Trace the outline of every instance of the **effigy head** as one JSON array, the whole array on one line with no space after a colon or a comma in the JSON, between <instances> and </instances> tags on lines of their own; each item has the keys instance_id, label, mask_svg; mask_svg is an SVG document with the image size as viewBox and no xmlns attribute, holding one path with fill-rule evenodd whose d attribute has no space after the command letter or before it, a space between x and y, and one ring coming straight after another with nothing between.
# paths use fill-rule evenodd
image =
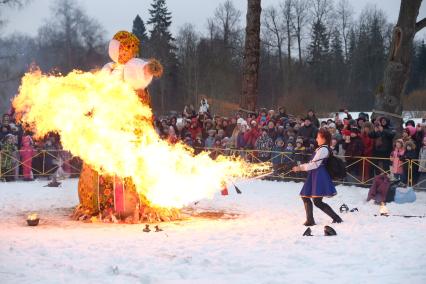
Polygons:
<instances>
[{"instance_id":1,"label":"effigy head","mask_svg":"<svg viewBox=\"0 0 426 284\"><path fill-rule=\"evenodd\" d=\"M113 37L109 44L109 55L112 60L116 63L122 64L126 64L130 60L135 57L136 57L139 52L139 48L140 42L138 38L133 34L129 32L125 31L118 31Z\"/></svg>"}]
</instances>

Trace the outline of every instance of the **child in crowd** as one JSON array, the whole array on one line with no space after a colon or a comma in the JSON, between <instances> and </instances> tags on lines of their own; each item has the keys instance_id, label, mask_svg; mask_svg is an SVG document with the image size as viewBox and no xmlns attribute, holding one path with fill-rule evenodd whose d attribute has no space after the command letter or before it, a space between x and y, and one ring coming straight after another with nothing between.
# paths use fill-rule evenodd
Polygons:
<instances>
[{"instance_id":1,"label":"child in crowd","mask_svg":"<svg viewBox=\"0 0 426 284\"><path fill-rule=\"evenodd\" d=\"M395 145L390 157L390 159L392 163L392 173L395 179L400 180L402 180L403 168L402 163L403 165L402 158L404 155L405 150L404 149L404 143L402 139L398 139L395 143Z\"/></svg>"},{"instance_id":2,"label":"child in crowd","mask_svg":"<svg viewBox=\"0 0 426 284\"><path fill-rule=\"evenodd\" d=\"M281 169L284 164L284 156L282 152L285 152L284 143L284 142L281 138L277 138L275 142L275 144L272 150L272 161L274 174L279 174L279 173Z\"/></svg>"}]
</instances>

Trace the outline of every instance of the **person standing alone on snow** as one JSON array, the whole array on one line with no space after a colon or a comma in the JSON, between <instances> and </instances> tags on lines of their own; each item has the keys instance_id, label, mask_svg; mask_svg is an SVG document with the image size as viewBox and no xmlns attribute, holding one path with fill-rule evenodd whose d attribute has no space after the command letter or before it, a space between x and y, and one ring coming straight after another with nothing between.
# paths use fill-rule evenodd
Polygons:
<instances>
[{"instance_id":1,"label":"person standing alone on snow","mask_svg":"<svg viewBox=\"0 0 426 284\"><path fill-rule=\"evenodd\" d=\"M316 224L313 216L313 207L311 199L316 206L333 219L333 223L340 223L343 221L333 210L330 206L322 201L323 197L332 197L337 193L330 176L325 166L326 161L330 154L329 147L331 140L331 134L323 128L318 132L316 140L319 146L316 150L310 162L294 167L293 171L297 172L302 171L308 171L308 176L300 193L305 207L306 215L306 219L305 226L312 226Z\"/></svg>"}]
</instances>

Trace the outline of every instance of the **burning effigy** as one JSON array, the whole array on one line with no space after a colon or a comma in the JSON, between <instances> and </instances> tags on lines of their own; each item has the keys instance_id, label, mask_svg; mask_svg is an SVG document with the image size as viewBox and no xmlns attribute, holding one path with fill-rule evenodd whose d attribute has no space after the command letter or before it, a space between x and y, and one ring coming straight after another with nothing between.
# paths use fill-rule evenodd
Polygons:
<instances>
[{"instance_id":1,"label":"burning effigy","mask_svg":"<svg viewBox=\"0 0 426 284\"><path fill-rule=\"evenodd\" d=\"M178 218L180 209L199 200L212 197L229 181L241 178L248 178L268 168L262 164L249 164L240 158L220 156L213 161L206 151L195 156L191 149L180 143L172 145L160 138L153 127L149 93L146 89L154 77L161 77L162 65L156 59L144 60L136 57L139 47L139 41L133 34L126 32L118 32L109 44L109 54L113 62L107 64L100 70L92 72L73 71L66 75L43 74L40 70L32 70L24 75L18 94L13 101L18 120L29 127L34 133L36 139L53 132L59 134L63 148L84 161L79 183L79 195L80 203L75 212L75 219L87 219L94 218L113 221L120 219L136 223L143 221L166 221Z\"/></svg>"}]
</instances>

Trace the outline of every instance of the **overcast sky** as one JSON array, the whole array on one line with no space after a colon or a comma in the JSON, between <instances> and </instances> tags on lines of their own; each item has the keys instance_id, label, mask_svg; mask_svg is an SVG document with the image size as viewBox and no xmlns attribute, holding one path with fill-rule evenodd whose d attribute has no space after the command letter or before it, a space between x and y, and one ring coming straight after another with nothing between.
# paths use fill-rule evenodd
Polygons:
<instances>
[{"instance_id":1,"label":"overcast sky","mask_svg":"<svg viewBox=\"0 0 426 284\"><path fill-rule=\"evenodd\" d=\"M89 16L97 19L107 31L109 38L118 30L131 30L133 19L138 13L145 22L149 18L148 11L152 0L76 0L82 6ZM175 33L184 23L191 23L195 25L199 31L205 32L206 28L206 20L213 15L215 8L225 0L167 0L167 5L173 16L172 32ZM49 17L50 7L55 0L32 0L29 4L19 10L8 10L1 13L6 16L8 23L3 32L8 35L14 32L18 32L35 35L43 20ZM390 21L395 22L397 18L399 10L400 0L349 0L357 14L368 4L372 4L384 10ZM242 24L244 24L246 10L247 0L233 0L236 7L242 11L243 15ZM280 2L283 0L262 0L262 4L263 8ZM420 11L419 18L426 17L426 3L423 3ZM421 37L426 38L426 32L422 31Z\"/></svg>"}]
</instances>

